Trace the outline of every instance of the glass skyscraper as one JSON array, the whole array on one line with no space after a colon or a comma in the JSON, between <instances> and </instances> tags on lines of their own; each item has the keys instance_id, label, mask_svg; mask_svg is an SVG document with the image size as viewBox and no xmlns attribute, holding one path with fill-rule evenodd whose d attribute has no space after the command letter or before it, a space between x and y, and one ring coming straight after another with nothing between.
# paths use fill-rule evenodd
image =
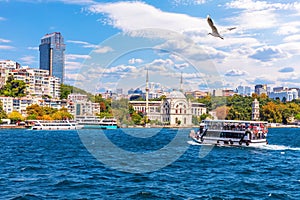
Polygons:
<instances>
[{"instance_id":1,"label":"glass skyscraper","mask_svg":"<svg viewBox=\"0 0 300 200\"><path fill-rule=\"evenodd\" d=\"M61 79L61 83L65 82L64 81L65 61L65 54L64 56L65 47L64 40L60 32L56 32L48 34L41 38L41 44L39 45L40 57L40 69L50 70L49 71L49 75L57 77Z\"/></svg>"}]
</instances>

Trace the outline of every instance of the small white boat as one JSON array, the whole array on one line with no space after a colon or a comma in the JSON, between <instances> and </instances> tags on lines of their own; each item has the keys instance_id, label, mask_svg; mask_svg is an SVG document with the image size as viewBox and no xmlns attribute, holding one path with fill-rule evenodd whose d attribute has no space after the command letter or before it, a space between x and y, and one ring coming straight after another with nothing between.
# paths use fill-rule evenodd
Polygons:
<instances>
[{"instance_id":1,"label":"small white boat","mask_svg":"<svg viewBox=\"0 0 300 200\"><path fill-rule=\"evenodd\" d=\"M202 144L224 145L227 146L252 146L252 147L265 145L268 144L266 137L268 132L268 122L262 121L251 121L229 120L203 120L198 131L195 132L194 130L191 131L189 136L196 142Z\"/></svg>"},{"instance_id":2,"label":"small white boat","mask_svg":"<svg viewBox=\"0 0 300 200\"><path fill-rule=\"evenodd\" d=\"M83 125L80 125L74 121L64 120L29 120L27 121L26 122L26 126L29 127L30 130L75 130L83 128Z\"/></svg>"}]
</instances>

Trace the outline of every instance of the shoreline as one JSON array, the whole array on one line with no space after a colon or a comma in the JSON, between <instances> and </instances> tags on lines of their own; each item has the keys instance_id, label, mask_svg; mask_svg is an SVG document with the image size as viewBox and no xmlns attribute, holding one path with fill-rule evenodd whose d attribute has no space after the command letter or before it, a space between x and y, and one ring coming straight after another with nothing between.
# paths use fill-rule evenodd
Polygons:
<instances>
[{"instance_id":1,"label":"shoreline","mask_svg":"<svg viewBox=\"0 0 300 200\"><path fill-rule=\"evenodd\" d=\"M25 126L11 125L0 125L0 129L26 129L26 127Z\"/></svg>"},{"instance_id":2,"label":"shoreline","mask_svg":"<svg viewBox=\"0 0 300 200\"><path fill-rule=\"evenodd\" d=\"M200 127L195 125L193 126L169 126L171 125L163 126L155 125L153 126L147 126L149 127L141 126L134 126L118 127L121 128L126 129L135 128L139 128L141 129L146 128L144 129L153 128L167 128L184 129L196 128ZM268 126L269 129L274 128L300 128L300 125L290 125L278 124L275 124ZM10 125L0 125L0 130L3 129L27 129L27 127L26 126ZM86 129L88 129L87 127Z\"/></svg>"}]
</instances>

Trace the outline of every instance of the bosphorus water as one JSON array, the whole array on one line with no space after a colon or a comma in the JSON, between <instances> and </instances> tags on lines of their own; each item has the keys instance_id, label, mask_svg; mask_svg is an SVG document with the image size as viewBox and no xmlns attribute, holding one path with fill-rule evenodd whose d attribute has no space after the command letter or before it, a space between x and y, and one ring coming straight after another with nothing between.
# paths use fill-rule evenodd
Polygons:
<instances>
[{"instance_id":1,"label":"bosphorus water","mask_svg":"<svg viewBox=\"0 0 300 200\"><path fill-rule=\"evenodd\" d=\"M268 137L269 145L261 148L215 147L204 156L199 158L199 152L203 146L193 143L188 137L188 130L183 130L181 134L187 134L183 137L184 143L179 142L177 147L171 150L175 154L181 152L180 149L184 149L183 153L173 162L150 172L126 172L109 166L98 159L87 149L77 131L40 131L18 130L0 130L0 199L300 199L300 129L294 128L271 128ZM177 129L149 129L108 130L103 132L116 146L129 152L137 152L143 154L157 151L168 145L175 137ZM165 162L162 155L162 159L156 160L152 165L159 165ZM143 132L152 137L133 137ZM81 130L97 135L99 130ZM149 160L138 160L141 164L149 165ZM125 161L119 162L125 166L129 164ZM106 151L109 157L110 151Z\"/></svg>"}]
</instances>

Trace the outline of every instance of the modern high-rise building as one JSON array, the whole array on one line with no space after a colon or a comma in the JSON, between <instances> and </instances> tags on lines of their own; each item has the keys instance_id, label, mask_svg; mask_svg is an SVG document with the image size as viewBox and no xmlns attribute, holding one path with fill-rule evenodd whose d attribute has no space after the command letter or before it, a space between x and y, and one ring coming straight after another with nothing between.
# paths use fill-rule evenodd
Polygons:
<instances>
[{"instance_id":1,"label":"modern high-rise building","mask_svg":"<svg viewBox=\"0 0 300 200\"><path fill-rule=\"evenodd\" d=\"M43 37L41 39L41 44L39 45L40 57L40 69L49 70L49 75L57 77L61 79L61 83L65 82L64 81L65 59L64 50L65 52L65 46L63 37L60 32L55 32L53 33L47 34Z\"/></svg>"}]
</instances>

